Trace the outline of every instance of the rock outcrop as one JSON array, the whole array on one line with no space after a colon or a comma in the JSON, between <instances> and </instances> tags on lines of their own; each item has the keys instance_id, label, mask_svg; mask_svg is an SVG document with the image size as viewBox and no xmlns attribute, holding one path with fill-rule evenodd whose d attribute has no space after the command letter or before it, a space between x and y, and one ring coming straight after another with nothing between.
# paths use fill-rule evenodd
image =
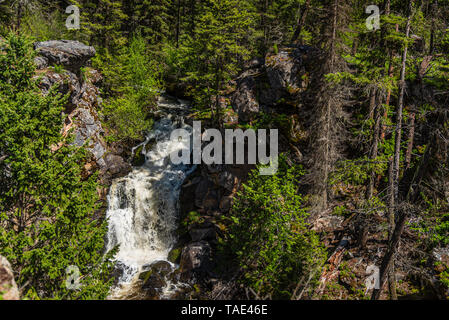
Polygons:
<instances>
[{"instance_id":1,"label":"rock outcrop","mask_svg":"<svg viewBox=\"0 0 449 320\"><path fill-rule=\"evenodd\" d=\"M86 176L99 169L102 184L108 185L113 178L125 175L131 170L131 165L126 162L120 154L116 154L104 139L105 133L98 115L98 111L102 102L98 86L102 83L102 76L98 71L88 67L89 61L95 54L95 48L87 46L77 41L61 40L52 40L33 44L38 54L34 61L37 67L36 77L40 77L40 87L45 94L49 91L51 87L57 86L60 93L64 95L69 94L69 98L64 112L67 116L63 131L64 136L72 129L75 136L74 143L79 146L85 145L92 154L92 160L85 165ZM64 69L55 68L56 64Z\"/></svg>"},{"instance_id":2,"label":"rock outcrop","mask_svg":"<svg viewBox=\"0 0 449 320\"><path fill-rule=\"evenodd\" d=\"M234 110L238 115L238 122L243 123L250 122L256 118L260 111L276 110L284 105L289 105L296 106L298 93L305 91L308 85L308 69L317 52L313 47L301 46L294 46L292 47L284 47L277 53L268 53L264 59L255 59L251 61L246 65L247 69L235 80L235 90L228 95L228 97Z\"/></svg>"},{"instance_id":3,"label":"rock outcrop","mask_svg":"<svg viewBox=\"0 0 449 320\"><path fill-rule=\"evenodd\" d=\"M78 41L66 40L49 40L51 41L38 42L34 44L34 48L38 52L38 56L35 61L39 69L42 69L49 66L58 65L62 66L66 69L76 73L79 72L80 68L87 65L88 60L95 56L96 52L94 47L86 45Z\"/></svg>"},{"instance_id":4,"label":"rock outcrop","mask_svg":"<svg viewBox=\"0 0 449 320\"><path fill-rule=\"evenodd\" d=\"M14 279L14 275L10 264L7 259L0 255L0 300L19 300L20 298L19 291L16 283Z\"/></svg>"}]
</instances>

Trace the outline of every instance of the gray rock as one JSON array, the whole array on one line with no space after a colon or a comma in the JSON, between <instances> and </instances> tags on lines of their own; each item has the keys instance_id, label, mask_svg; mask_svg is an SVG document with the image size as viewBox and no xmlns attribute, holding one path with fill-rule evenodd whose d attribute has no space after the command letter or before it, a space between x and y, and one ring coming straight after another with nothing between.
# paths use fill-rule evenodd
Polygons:
<instances>
[{"instance_id":1,"label":"gray rock","mask_svg":"<svg viewBox=\"0 0 449 320\"><path fill-rule=\"evenodd\" d=\"M220 173L218 183L219 185L227 190L232 192L235 186L236 178L233 174L227 171L223 171L225 172Z\"/></svg>"},{"instance_id":2,"label":"gray rock","mask_svg":"<svg viewBox=\"0 0 449 320\"><path fill-rule=\"evenodd\" d=\"M34 62L38 70L45 69L47 66L48 68L48 59L44 57L37 56L36 58L35 56Z\"/></svg>"},{"instance_id":3,"label":"gray rock","mask_svg":"<svg viewBox=\"0 0 449 320\"><path fill-rule=\"evenodd\" d=\"M81 42L69 40L49 40L51 41L38 42L34 44L35 51L36 49L39 55L47 59L50 65L54 64L61 65L70 70L76 72L78 72L80 68L86 64L86 62L96 54L95 48L90 46L85 45Z\"/></svg>"},{"instance_id":4,"label":"gray rock","mask_svg":"<svg viewBox=\"0 0 449 320\"><path fill-rule=\"evenodd\" d=\"M17 285L14 279L14 275L9 262L6 258L0 255L0 298L4 300L20 300L20 297Z\"/></svg>"},{"instance_id":5,"label":"gray rock","mask_svg":"<svg viewBox=\"0 0 449 320\"><path fill-rule=\"evenodd\" d=\"M250 75L238 81L237 89L231 98L232 105L236 108L236 112L238 113L238 117L239 121L244 122L249 122L255 118L259 111L259 104L256 98L255 89L254 90L255 83L254 79Z\"/></svg>"}]
</instances>

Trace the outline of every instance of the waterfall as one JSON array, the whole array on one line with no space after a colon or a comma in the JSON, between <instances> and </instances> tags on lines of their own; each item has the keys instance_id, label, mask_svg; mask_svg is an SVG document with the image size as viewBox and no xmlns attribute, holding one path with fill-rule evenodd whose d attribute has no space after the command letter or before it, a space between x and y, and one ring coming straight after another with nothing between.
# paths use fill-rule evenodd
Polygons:
<instances>
[{"instance_id":1,"label":"waterfall","mask_svg":"<svg viewBox=\"0 0 449 320\"><path fill-rule=\"evenodd\" d=\"M183 116L188 108L185 102L164 95L159 99L158 106L163 116L154 126L144 142L134 148L133 152L141 147L142 152L145 156L145 162L143 166L134 168L128 176L114 180L108 195L108 207L106 215L108 220L107 251L119 244L119 250L116 256L116 264L122 272L118 280L118 284L113 290L112 298L123 297L135 282L143 266L159 260L167 260L168 255L176 241L176 231L178 219L178 202L181 185L189 173L194 170L194 166L181 164L175 165L170 162L170 153L188 148L188 143L184 141L170 141L170 133L177 128L182 128L191 132L191 127L185 124Z\"/></svg>"}]
</instances>

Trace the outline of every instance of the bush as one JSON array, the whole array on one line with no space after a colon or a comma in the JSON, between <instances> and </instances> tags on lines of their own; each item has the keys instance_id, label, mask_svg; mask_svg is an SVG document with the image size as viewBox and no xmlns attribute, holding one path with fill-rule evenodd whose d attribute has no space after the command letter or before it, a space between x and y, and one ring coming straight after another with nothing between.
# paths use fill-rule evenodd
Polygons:
<instances>
[{"instance_id":1,"label":"bush","mask_svg":"<svg viewBox=\"0 0 449 320\"><path fill-rule=\"evenodd\" d=\"M308 214L303 205L303 197L297 193L298 178L305 173L300 167L288 167L285 161L281 159L278 173L272 176L260 176L258 169L252 172L248 181L236 196L232 210L232 223L229 233L229 247L235 256L244 275L242 281L261 295L270 295L274 298L283 298L290 297L299 281L305 279L314 279L320 275L319 271L326 258L325 251L316 234L310 230L306 221Z\"/></svg>"}]
</instances>

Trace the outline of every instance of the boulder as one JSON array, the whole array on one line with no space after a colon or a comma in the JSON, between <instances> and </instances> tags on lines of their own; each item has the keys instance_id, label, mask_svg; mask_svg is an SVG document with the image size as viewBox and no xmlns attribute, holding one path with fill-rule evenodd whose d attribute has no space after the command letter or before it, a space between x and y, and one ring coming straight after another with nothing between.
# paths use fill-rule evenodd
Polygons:
<instances>
[{"instance_id":1,"label":"boulder","mask_svg":"<svg viewBox=\"0 0 449 320\"><path fill-rule=\"evenodd\" d=\"M65 109L69 112L74 109L78 102L81 95L81 87L77 77L74 73L67 70L65 70L61 73L54 72L53 70L48 70L41 78L39 83L39 87L45 95L54 86L58 86L58 92L65 96L69 92L68 105Z\"/></svg>"},{"instance_id":2,"label":"boulder","mask_svg":"<svg viewBox=\"0 0 449 320\"><path fill-rule=\"evenodd\" d=\"M14 275L9 262L7 259L0 255L0 300L20 300L20 297L17 285L14 279Z\"/></svg>"},{"instance_id":3,"label":"boulder","mask_svg":"<svg viewBox=\"0 0 449 320\"><path fill-rule=\"evenodd\" d=\"M46 65L63 65L65 68L74 72L78 72L81 67L86 65L87 61L96 54L95 48L90 46L85 45L81 42L69 40L49 40L51 41L37 42L34 45L35 50L37 51L39 56L44 58L48 61ZM38 65L42 66L44 60L40 60Z\"/></svg>"},{"instance_id":4,"label":"boulder","mask_svg":"<svg viewBox=\"0 0 449 320\"><path fill-rule=\"evenodd\" d=\"M231 98L232 105L234 106L234 110L238 113L239 122L249 122L255 118L259 112L259 104L256 98L255 85L255 79L251 76L246 76L237 81L237 88Z\"/></svg>"},{"instance_id":5,"label":"boulder","mask_svg":"<svg viewBox=\"0 0 449 320\"><path fill-rule=\"evenodd\" d=\"M125 161L124 160L123 158L117 155L111 154L107 154L105 157L106 166L107 172L115 178L122 177L128 174L132 169L131 165Z\"/></svg>"},{"instance_id":6,"label":"boulder","mask_svg":"<svg viewBox=\"0 0 449 320\"><path fill-rule=\"evenodd\" d=\"M210 269L211 265L211 247L209 243L205 241L200 241L196 242L193 242L184 247L181 255L180 268L182 274L181 277L183 281L187 281L192 278L193 274L198 273L206 272Z\"/></svg>"},{"instance_id":7,"label":"boulder","mask_svg":"<svg viewBox=\"0 0 449 320\"><path fill-rule=\"evenodd\" d=\"M182 248L178 247L171 249L168 255L168 261L172 262L173 263L179 263L182 251Z\"/></svg>"},{"instance_id":8,"label":"boulder","mask_svg":"<svg viewBox=\"0 0 449 320\"><path fill-rule=\"evenodd\" d=\"M173 269L172 265L168 262L163 260L159 260L146 265L142 266L142 271L139 276L139 279L144 280L144 283L151 276L156 274L161 276L165 276L172 272L174 270Z\"/></svg>"},{"instance_id":9,"label":"boulder","mask_svg":"<svg viewBox=\"0 0 449 320\"><path fill-rule=\"evenodd\" d=\"M135 149L132 157L131 162L133 166L142 166L145 162L146 158L144 153L143 152L144 145L142 145Z\"/></svg>"},{"instance_id":10,"label":"boulder","mask_svg":"<svg viewBox=\"0 0 449 320\"><path fill-rule=\"evenodd\" d=\"M143 283L142 288L146 293L147 297L151 299L158 299L161 292L163 288L167 286L167 278L174 270L172 266L169 262L165 261L157 261L150 264L142 266L144 271L140 273L139 278Z\"/></svg>"},{"instance_id":11,"label":"boulder","mask_svg":"<svg viewBox=\"0 0 449 320\"><path fill-rule=\"evenodd\" d=\"M34 62L38 70L44 69L48 67L48 59L44 57L42 57L38 56L34 58Z\"/></svg>"},{"instance_id":12,"label":"boulder","mask_svg":"<svg viewBox=\"0 0 449 320\"><path fill-rule=\"evenodd\" d=\"M229 195L229 196L222 197L222 198L220 201L219 209L224 213L226 213L231 209L232 205L233 196Z\"/></svg>"}]
</instances>

